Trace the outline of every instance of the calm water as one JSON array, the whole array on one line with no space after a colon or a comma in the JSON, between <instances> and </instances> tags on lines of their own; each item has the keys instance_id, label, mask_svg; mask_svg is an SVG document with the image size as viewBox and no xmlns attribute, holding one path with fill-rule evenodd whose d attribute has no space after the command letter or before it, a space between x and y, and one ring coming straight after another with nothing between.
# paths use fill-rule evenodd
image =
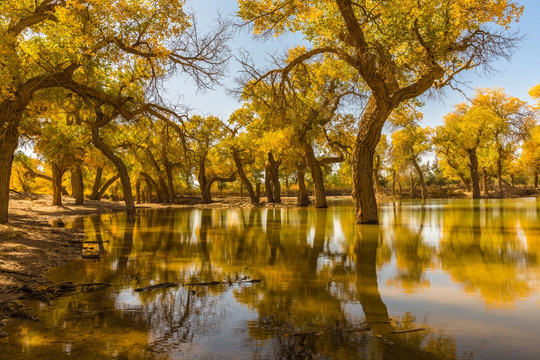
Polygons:
<instances>
[{"instance_id":1,"label":"calm water","mask_svg":"<svg viewBox=\"0 0 540 360\"><path fill-rule=\"evenodd\" d=\"M75 283L105 282L114 286L98 292L75 294L53 300L50 304L31 302L27 311L40 318L39 322L18 320L11 325L9 338L0 339L0 358L56 359L68 357L86 359L518 359L540 359L540 201L533 199L510 200L399 202L381 204L381 226L355 226L352 204L346 200L333 202L329 209L272 209L142 210L136 219L128 219L122 214L87 217L69 225L84 230L88 241L104 241L99 244L87 244L87 251L102 254L99 260L80 260L51 272L52 282L71 281ZM188 287L183 286L138 293L134 288L165 282L233 281L244 277L263 280L258 283ZM424 329L415 332L391 333L410 329Z\"/></svg>"}]
</instances>

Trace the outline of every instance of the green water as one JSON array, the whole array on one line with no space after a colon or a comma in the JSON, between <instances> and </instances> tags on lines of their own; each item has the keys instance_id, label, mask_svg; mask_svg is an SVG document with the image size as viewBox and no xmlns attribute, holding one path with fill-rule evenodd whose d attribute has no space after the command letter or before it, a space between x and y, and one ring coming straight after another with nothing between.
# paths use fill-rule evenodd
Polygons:
<instances>
[{"instance_id":1,"label":"green water","mask_svg":"<svg viewBox=\"0 0 540 360\"><path fill-rule=\"evenodd\" d=\"M9 326L10 336L0 340L0 358L15 359L344 359L540 359L540 201L533 199L512 200L461 200L383 203L380 208L381 226L359 226L354 224L354 213L350 200L333 201L328 209L218 209L140 210L135 220L120 214L86 217L67 225L85 230L86 240L103 242L86 245L88 253L100 254L100 260L83 259L53 270L49 276L54 283L69 281L76 283L104 282L113 285L108 289L90 293L78 293L52 300L49 304L36 301L29 302L27 311L40 318L39 322L18 319ZM190 283L224 280L222 285L188 287L182 286L136 293L135 288L166 282ZM259 283L233 283L242 278L261 279ZM411 329L424 329L412 332L392 333Z\"/></svg>"}]
</instances>

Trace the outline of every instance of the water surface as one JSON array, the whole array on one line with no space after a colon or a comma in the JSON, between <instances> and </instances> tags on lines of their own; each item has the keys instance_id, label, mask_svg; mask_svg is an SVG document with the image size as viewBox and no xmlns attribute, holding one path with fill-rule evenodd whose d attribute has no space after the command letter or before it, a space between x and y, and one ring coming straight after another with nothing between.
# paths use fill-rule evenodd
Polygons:
<instances>
[{"instance_id":1,"label":"water surface","mask_svg":"<svg viewBox=\"0 0 540 360\"><path fill-rule=\"evenodd\" d=\"M53 300L49 303L28 302L28 311L40 318L40 322L14 321L9 329L11 336L0 340L0 358L56 359L60 358L103 359L490 359L540 359L540 202L535 199L511 200L452 200L420 202L408 201L384 203L380 209L381 226L359 226L354 224L354 212L350 200L332 201L329 209L208 209L140 210L134 220L122 214L91 216L76 221L69 226L84 229L89 253L100 254L99 260L79 260L51 271L50 278L55 283L70 281L77 283L103 282L113 285L108 289L91 293L79 293ZM134 292L135 288L166 282L191 283L219 281L225 284L209 286L180 286L146 292ZM242 279L260 279L261 283L234 283Z\"/></svg>"}]
</instances>

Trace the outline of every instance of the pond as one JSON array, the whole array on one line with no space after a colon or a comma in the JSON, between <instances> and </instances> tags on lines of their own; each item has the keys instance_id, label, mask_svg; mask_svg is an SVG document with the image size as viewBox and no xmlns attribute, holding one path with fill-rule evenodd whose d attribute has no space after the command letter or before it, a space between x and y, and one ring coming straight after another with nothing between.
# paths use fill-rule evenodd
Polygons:
<instances>
[{"instance_id":1,"label":"pond","mask_svg":"<svg viewBox=\"0 0 540 360\"><path fill-rule=\"evenodd\" d=\"M46 302L28 301L28 311L41 321L18 320L11 323L8 337L0 340L0 358L56 359L68 357L86 359L467 359L538 359L540 354L540 203L537 199L509 200L447 200L386 202L380 205L381 226L359 226L354 224L354 212L350 200L334 200L328 209L301 208L179 209L140 210L136 218L127 218L123 213L84 217L67 225L85 230L87 254L100 255L95 259L82 259L51 271L50 278L55 284L68 281L75 283L107 283L113 286L94 292L78 292ZM138 292L134 289L167 282L179 284L171 287ZM186 285L208 282L212 285Z\"/></svg>"}]
</instances>

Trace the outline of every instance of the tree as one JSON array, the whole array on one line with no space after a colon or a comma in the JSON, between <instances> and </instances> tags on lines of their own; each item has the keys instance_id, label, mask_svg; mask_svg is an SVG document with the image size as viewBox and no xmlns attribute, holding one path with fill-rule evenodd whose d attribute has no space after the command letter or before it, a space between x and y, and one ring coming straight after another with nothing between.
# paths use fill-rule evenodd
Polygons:
<instances>
[{"instance_id":1,"label":"tree","mask_svg":"<svg viewBox=\"0 0 540 360\"><path fill-rule=\"evenodd\" d=\"M192 76L199 85L206 86L216 81L223 71L229 53L224 43L228 36L225 26L221 26L211 35L202 37L197 34L189 16L184 11L183 0L159 0L151 2L127 2L98 0L77 2L60 0L43 0L39 1L17 0L0 3L0 130L0 223L6 223L9 197L9 181L13 155L18 143L19 127L23 114L36 95L49 89L60 87L70 90L85 100L93 99L112 108L127 119L133 118L138 112L128 111L139 107L123 90L129 87L133 72L137 73L138 84L157 88L159 78L179 70Z\"/></svg>"},{"instance_id":2,"label":"tree","mask_svg":"<svg viewBox=\"0 0 540 360\"><path fill-rule=\"evenodd\" d=\"M463 71L488 64L493 58L508 57L517 40L516 36L508 35L508 27L522 13L522 7L511 1L487 1L483 0L442 2L432 0L419 2L412 8L410 1L400 0L390 2L338 0L317 0L306 2L291 0L274 1L270 4L264 0L239 0L239 16L252 23L255 33L273 33L278 35L287 30L302 32L307 40L311 41L315 47L298 56L278 71L287 76L294 67L315 56L326 52L346 63L358 73L369 92L369 98L362 114L352 155L353 197L356 209L356 222L361 223L378 223L377 206L373 189L373 157L383 126L391 112L401 104L424 93L433 87L440 88L455 83L456 77Z\"/></svg>"}]
</instances>

